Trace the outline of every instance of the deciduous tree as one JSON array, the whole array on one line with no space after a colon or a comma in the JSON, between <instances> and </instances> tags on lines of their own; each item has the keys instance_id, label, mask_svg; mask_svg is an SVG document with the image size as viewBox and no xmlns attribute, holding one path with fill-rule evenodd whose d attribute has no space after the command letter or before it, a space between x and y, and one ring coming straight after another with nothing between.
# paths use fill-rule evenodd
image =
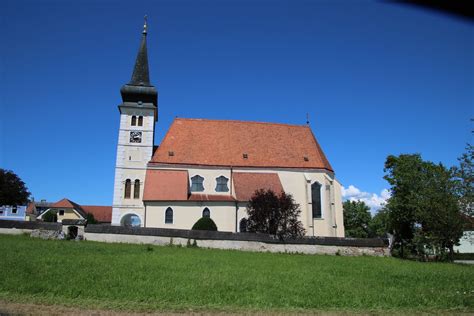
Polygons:
<instances>
[{"instance_id":1,"label":"deciduous tree","mask_svg":"<svg viewBox=\"0 0 474 316\"><path fill-rule=\"evenodd\" d=\"M346 237L361 238L366 238L370 237L370 233L369 226L371 219L370 208L362 201L350 201L348 200L343 203L343 207L345 235Z\"/></svg>"},{"instance_id":2,"label":"deciduous tree","mask_svg":"<svg viewBox=\"0 0 474 316\"><path fill-rule=\"evenodd\" d=\"M24 182L13 172L9 170L0 169L0 205L26 205L28 201L30 194Z\"/></svg>"},{"instance_id":3,"label":"deciduous tree","mask_svg":"<svg viewBox=\"0 0 474 316\"><path fill-rule=\"evenodd\" d=\"M305 230L298 217L301 212L299 204L294 202L292 195L282 192L279 196L271 190L257 190L248 203L247 209L248 215L248 230L251 232L260 232L276 236L282 240L289 238L300 238L304 236Z\"/></svg>"},{"instance_id":4,"label":"deciduous tree","mask_svg":"<svg viewBox=\"0 0 474 316\"><path fill-rule=\"evenodd\" d=\"M391 196L387 202L386 208L388 213L390 228L393 232L395 237L395 246L399 247L401 256L406 257L410 254L423 257L426 250L431 249L441 258L448 251L452 258L453 247L458 241L462 234L462 230L458 196L456 194L456 183L453 178L453 173L441 164L437 165L431 162L423 161L419 154L386 157L385 170L386 174L384 178L391 184ZM410 251L406 253L407 247Z\"/></svg>"}]
</instances>

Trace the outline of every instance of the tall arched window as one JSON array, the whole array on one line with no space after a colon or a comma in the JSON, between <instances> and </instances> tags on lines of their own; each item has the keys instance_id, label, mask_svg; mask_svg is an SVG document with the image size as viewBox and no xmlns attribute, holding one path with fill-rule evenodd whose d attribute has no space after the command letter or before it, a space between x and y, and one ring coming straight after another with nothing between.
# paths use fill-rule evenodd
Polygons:
<instances>
[{"instance_id":1,"label":"tall arched window","mask_svg":"<svg viewBox=\"0 0 474 316\"><path fill-rule=\"evenodd\" d=\"M200 192L204 191L203 182L204 178L198 175L196 175L191 178L191 191L194 192Z\"/></svg>"},{"instance_id":2,"label":"tall arched window","mask_svg":"<svg viewBox=\"0 0 474 316\"><path fill-rule=\"evenodd\" d=\"M128 178L125 182L125 189L124 198L130 198L131 194L131 180L129 179Z\"/></svg>"},{"instance_id":3,"label":"tall arched window","mask_svg":"<svg viewBox=\"0 0 474 316\"><path fill-rule=\"evenodd\" d=\"M202 215L202 217L205 217L210 218L210 211L207 207L203 210Z\"/></svg>"},{"instance_id":4,"label":"tall arched window","mask_svg":"<svg viewBox=\"0 0 474 316\"><path fill-rule=\"evenodd\" d=\"M321 186L322 185L317 182L316 182L311 185L312 206L312 217L315 218L322 218L321 191Z\"/></svg>"},{"instance_id":5,"label":"tall arched window","mask_svg":"<svg viewBox=\"0 0 474 316\"><path fill-rule=\"evenodd\" d=\"M226 177L222 176L216 178L216 192L228 192L229 190L227 183L228 183L228 179Z\"/></svg>"},{"instance_id":6,"label":"tall arched window","mask_svg":"<svg viewBox=\"0 0 474 316\"><path fill-rule=\"evenodd\" d=\"M136 126L136 116L132 116L131 121L131 126Z\"/></svg>"},{"instance_id":7,"label":"tall arched window","mask_svg":"<svg viewBox=\"0 0 474 316\"><path fill-rule=\"evenodd\" d=\"M165 212L165 224L172 224L173 222L173 209L170 207L168 207Z\"/></svg>"},{"instance_id":8,"label":"tall arched window","mask_svg":"<svg viewBox=\"0 0 474 316\"><path fill-rule=\"evenodd\" d=\"M138 119L138 126L143 126L143 116L139 116Z\"/></svg>"},{"instance_id":9,"label":"tall arched window","mask_svg":"<svg viewBox=\"0 0 474 316\"><path fill-rule=\"evenodd\" d=\"M138 199L140 195L140 180L138 179L136 179L134 183L134 199Z\"/></svg>"},{"instance_id":10,"label":"tall arched window","mask_svg":"<svg viewBox=\"0 0 474 316\"><path fill-rule=\"evenodd\" d=\"M242 218L239 224L239 232L244 233L242 232L247 232L247 219L243 218L243 220Z\"/></svg>"}]
</instances>

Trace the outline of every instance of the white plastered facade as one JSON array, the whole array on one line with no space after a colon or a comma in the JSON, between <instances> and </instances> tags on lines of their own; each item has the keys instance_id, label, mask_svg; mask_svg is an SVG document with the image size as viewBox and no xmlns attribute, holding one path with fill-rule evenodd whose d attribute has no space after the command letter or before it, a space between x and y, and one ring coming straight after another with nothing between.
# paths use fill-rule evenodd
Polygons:
<instances>
[{"instance_id":1,"label":"white plastered facade","mask_svg":"<svg viewBox=\"0 0 474 316\"><path fill-rule=\"evenodd\" d=\"M285 192L291 194L296 202L301 206L301 220L308 236L321 236L344 237L343 212L342 206L341 187L338 181L334 178L333 173L323 170L284 169L256 168L232 168L232 173L230 168L216 167L206 167L184 166L177 167L166 165L149 166L150 169L187 170L190 184L192 176L199 175L204 178L203 184L204 191L195 193L214 195L231 195L235 197L231 175L240 172L277 173ZM191 229L192 225L202 216L202 212L206 206L210 210L212 218L220 231L238 232L240 220L247 217L246 203L224 201L216 202L204 201L200 202L192 201L175 201L161 202L145 202L146 215L144 214L146 227L170 228L179 229ZM316 182L321 185L321 202L322 214L321 218L313 218L312 211L311 185ZM229 179L229 192L216 192L216 179L220 176L224 176ZM173 208L173 223L165 223L165 212L168 207Z\"/></svg>"}]
</instances>

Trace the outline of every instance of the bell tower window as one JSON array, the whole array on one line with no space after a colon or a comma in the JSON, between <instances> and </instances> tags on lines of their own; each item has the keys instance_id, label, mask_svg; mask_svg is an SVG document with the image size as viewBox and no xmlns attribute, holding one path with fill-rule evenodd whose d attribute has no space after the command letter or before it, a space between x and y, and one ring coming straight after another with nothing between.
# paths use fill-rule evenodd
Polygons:
<instances>
[{"instance_id":1,"label":"bell tower window","mask_svg":"<svg viewBox=\"0 0 474 316\"><path fill-rule=\"evenodd\" d=\"M124 197L125 199L129 199L131 195L131 180L129 179L128 178L125 182L125 188Z\"/></svg>"},{"instance_id":2,"label":"bell tower window","mask_svg":"<svg viewBox=\"0 0 474 316\"><path fill-rule=\"evenodd\" d=\"M136 116L132 116L131 121L131 126L136 126L136 122L137 120Z\"/></svg>"},{"instance_id":3,"label":"bell tower window","mask_svg":"<svg viewBox=\"0 0 474 316\"><path fill-rule=\"evenodd\" d=\"M140 180L138 179L136 179L134 183L134 199L138 199L140 195Z\"/></svg>"},{"instance_id":4,"label":"bell tower window","mask_svg":"<svg viewBox=\"0 0 474 316\"><path fill-rule=\"evenodd\" d=\"M143 116L139 116L138 119L138 126L143 126Z\"/></svg>"}]
</instances>

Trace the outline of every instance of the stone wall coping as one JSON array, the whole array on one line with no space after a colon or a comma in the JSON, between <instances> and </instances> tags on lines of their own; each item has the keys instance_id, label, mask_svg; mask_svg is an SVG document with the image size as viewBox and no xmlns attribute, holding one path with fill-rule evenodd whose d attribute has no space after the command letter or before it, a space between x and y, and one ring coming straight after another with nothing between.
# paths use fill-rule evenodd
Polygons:
<instances>
[{"instance_id":1,"label":"stone wall coping","mask_svg":"<svg viewBox=\"0 0 474 316\"><path fill-rule=\"evenodd\" d=\"M7 228L14 229L12 228L21 229L29 229L33 230L37 229L50 230L60 231L62 227L61 223L39 222L41 221L25 221L5 220L0 220L0 228Z\"/></svg>"},{"instance_id":2,"label":"stone wall coping","mask_svg":"<svg viewBox=\"0 0 474 316\"><path fill-rule=\"evenodd\" d=\"M188 230L175 229L153 228L131 227L115 226L104 224L90 224L85 227L85 233L133 235L150 236L155 236L193 239L204 240L225 240L252 241L276 244L298 244L317 245L340 246L363 247L387 247L389 243L388 239L376 238L353 238L331 237L307 237L300 239L290 239L282 241L276 238L266 234L252 233L241 233L210 231Z\"/></svg>"}]
</instances>

